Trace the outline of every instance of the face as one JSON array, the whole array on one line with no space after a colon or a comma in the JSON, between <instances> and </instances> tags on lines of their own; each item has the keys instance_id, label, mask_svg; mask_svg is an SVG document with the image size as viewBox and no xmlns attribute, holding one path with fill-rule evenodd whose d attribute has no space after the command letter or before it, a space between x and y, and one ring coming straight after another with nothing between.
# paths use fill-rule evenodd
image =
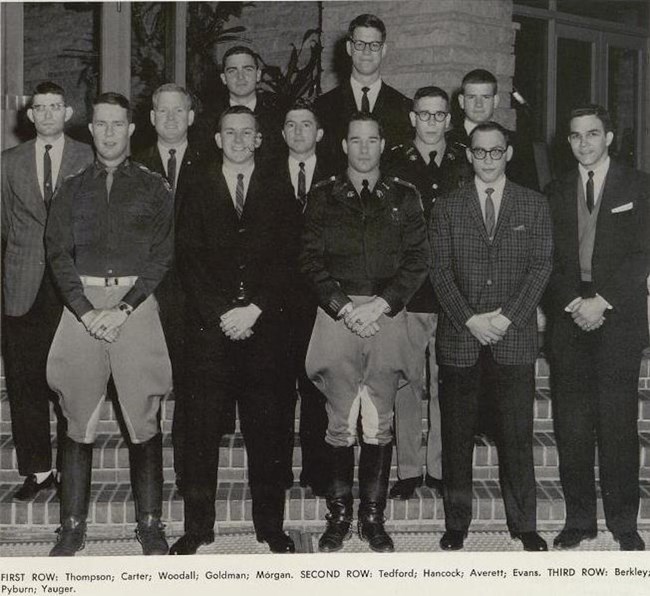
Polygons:
<instances>
[{"instance_id":1,"label":"face","mask_svg":"<svg viewBox=\"0 0 650 596\"><path fill-rule=\"evenodd\" d=\"M499 97L495 94L492 83L480 83L476 84L470 83L465 86L464 93L459 95L459 103L464 112L466 117L472 122L477 124L491 120L495 110L499 102Z\"/></svg>"},{"instance_id":2,"label":"face","mask_svg":"<svg viewBox=\"0 0 650 596\"><path fill-rule=\"evenodd\" d=\"M27 112L29 120L34 123L37 134L41 137L54 138L59 137L63 132L65 123L71 118L73 111L71 107L65 105L64 98L57 94L47 93L34 95L32 105Z\"/></svg>"},{"instance_id":3,"label":"face","mask_svg":"<svg viewBox=\"0 0 650 596\"><path fill-rule=\"evenodd\" d=\"M184 142L187 137L187 131L189 126L193 123L194 117L194 111L189 108L187 98L182 94L178 92L163 92L158 95L156 104L150 113L151 124L155 127L159 139L170 144L176 144Z\"/></svg>"},{"instance_id":4,"label":"face","mask_svg":"<svg viewBox=\"0 0 650 596\"><path fill-rule=\"evenodd\" d=\"M127 110L119 105L107 104L97 104L93 110L93 118L89 128L94 140L98 158L105 164L111 166L120 164L128 155L129 139L135 128L134 124L128 122Z\"/></svg>"},{"instance_id":5,"label":"face","mask_svg":"<svg viewBox=\"0 0 650 596\"><path fill-rule=\"evenodd\" d=\"M481 148L487 151L497 148L506 151L499 160L493 159L488 153L483 160L475 158L471 151L467 150L467 158L472 165L476 176L485 183L492 183L497 181L505 172L507 163L512 158L513 150L511 146L506 147L506 141L502 133L498 131L481 131L474 135L472 141L472 149Z\"/></svg>"},{"instance_id":6,"label":"face","mask_svg":"<svg viewBox=\"0 0 650 596\"><path fill-rule=\"evenodd\" d=\"M613 132L605 132L604 126L601 120L595 115L587 115L571 119L570 125L570 133L568 139L573 153L577 160L585 167L596 167L605 161L608 155L608 149L613 140Z\"/></svg>"},{"instance_id":7,"label":"face","mask_svg":"<svg viewBox=\"0 0 650 596\"><path fill-rule=\"evenodd\" d=\"M224 73L221 74L221 80L227 87L232 97L245 99L251 96L255 93L257 84L260 80L262 71L258 69L254 58L247 54L235 54L227 58Z\"/></svg>"},{"instance_id":8,"label":"face","mask_svg":"<svg viewBox=\"0 0 650 596\"><path fill-rule=\"evenodd\" d=\"M248 114L229 114L223 118L220 132L217 133L215 137L217 145L223 152L224 160L234 164L248 164L254 160L254 153L261 143L261 134L257 132L254 117Z\"/></svg>"},{"instance_id":9,"label":"face","mask_svg":"<svg viewBox=\"0 0 650 596\"><path fill-rule=\"evenodd\" d=\"M449 125L450 119L450 115L447 102L442 97L423 97L418 99L414 106L414 110L410 112L410 120L412 125L415 129L416 137L421 143L428 145L437 145L444 137L445 132ZM443 112L447 114L442 122L438 122L433 115L439 112ZM421 120L417 113L427 111L430 115L428 121Z\"/></svg>"},{"instance_id":10,"label":"face","mask_svg":"<svg viewBox=\"0 0 650 596\"><path fill-rule=\"evenodd\" d=\"M347 52L351 57L352 61L353 70L362 75L369 76L378 72L381 66L382 60L386 52L386 45L384 44L379 51L374 52L367 46L361 51L354 49L352 42L349 39L346 44ZM380 31L374 28L368 27L358 27L354 29L353 40L358 41L362 41L367 43L374 42L382 42L382 36Z\"/></svg>"},{"instance_id":11,"label":"face","mask_svg":"<svg viewBox=\"0 0 650 596\"><path fill-rule=\"evenodd\" d=\"M293 154L310 156L314 153L316 145L322 138L323 134L323 129L318 127L315 116L310 110L290 110L286 116L282 134L290 150Z\"/></svg>"},{"instance_id":12,"label":"face","mask_svg":"<svg viewBox=\"0 0 650 596\"><path fill-rule=\"evenodd\" d=\"M380 158L384 149L385 141L380 136L378 124L372 121L354 121L350 123L347 138L342 141L343 149L348 158L348 166L352 169L361 174L369 173L379 168Z\"/></svg>"}]
</instances>

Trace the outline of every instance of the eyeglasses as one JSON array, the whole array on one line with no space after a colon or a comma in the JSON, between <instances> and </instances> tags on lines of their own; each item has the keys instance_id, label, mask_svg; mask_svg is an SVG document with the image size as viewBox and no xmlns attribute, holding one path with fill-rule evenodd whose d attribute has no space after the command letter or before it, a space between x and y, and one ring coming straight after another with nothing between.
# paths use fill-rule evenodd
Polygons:
<instances>
[{"instance_id":1,"label":"eyeglasses","mask_svg":"<svg viewBox=\"0 0 650 596\"><path fill-rule=\"evenodd\" d=\"M37 113L40 114L44 113L48 110L52 111L53 113L57 113L64 109L64 103L54 103L52 104L37 104L32 106L32 110Z\"/></svg>"},{"instance_id":2,"label":"eyeglasses","mask_svg":"<svg viewBox=\"0 0 650 596\"><path fill-rule=\"evenodd\" d=\"M415 112L418 118L423 122L427 122L433 117L436 122L442 122L447 118L448 112L443 111L431 112L424 110Z\"/></svg>"},{"instance_id":3,"label":"eyeglasses","mask_svg":"<svg viewBox=\"0 0 650 596\"><path fill-rule=\"evenodd\" d=\"M479 160L484 160L489 153L491 159L496 160L500 160L507 151L507 149L496 147L488 150L481 148L471 148L470 150L474 157Z\"/></svg>"},{"instance_id":4,"label":"eyeglasses","mask_svg":"<svg viewBox=\"0 0 650 596\"><path fill-rule=\"evenodd\" d=\"M365 42L360 40L356 40L350 37L350 42L355 50L361 52L368 48L373 52L379 52L385 43L377 41L369 42Z\"/></svg>"}]
</instances>

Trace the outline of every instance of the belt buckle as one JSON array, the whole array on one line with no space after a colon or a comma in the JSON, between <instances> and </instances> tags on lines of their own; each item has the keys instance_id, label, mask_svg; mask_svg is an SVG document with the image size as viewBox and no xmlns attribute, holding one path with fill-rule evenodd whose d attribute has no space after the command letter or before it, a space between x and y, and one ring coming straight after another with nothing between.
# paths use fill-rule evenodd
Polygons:
<instances>
[{"instance_id":1,"label":"belt buckle","mask_svg":"<svg viewBox=\"0 0 650 596\"><path fill-rule=\"evenodd\" d=\"M105 287L116 286L118 285L117 278L115 277L106 277L104 278L105 282Z\"/></svg>"}]
</instances>

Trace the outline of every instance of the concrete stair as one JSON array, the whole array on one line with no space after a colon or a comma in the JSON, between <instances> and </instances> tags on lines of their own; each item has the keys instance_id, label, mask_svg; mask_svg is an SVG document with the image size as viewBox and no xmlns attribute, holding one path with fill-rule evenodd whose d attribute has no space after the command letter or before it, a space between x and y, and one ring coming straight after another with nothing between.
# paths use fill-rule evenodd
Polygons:
<instances>
[{"instance_id":1,"label":"concrete stair","mask_svg":"<svg viewBox=\"0 0 650 596\"><path fill-rule=\"evenodd\" d=\"M89 518L94 534L129 535L133 532L134 513L129 480L128 447L120 432L117 417L111 403L102 405L98 438L95 444L92 496ZM43 491L31 503L14 502L11 497L22 481L18 474L12 440L8 399L4 390L0 396L0 531L12 536L27 536L53 529L58 525L59 505L55 491ZM540 358L537 367L537 392L535 401L534 456L537 485L539 527L554 530L563 526L564 505L557 467L557 451L553 435L551 403L548 387L548 372L545 362ZM249 530L252 526L250 493L246 481L246 455L241 434L238 429L234 434L224 437L221 444L218 489L216 502L217 530ZM495 445L489 440L477 439L474 452L474 529L504 529L505 515L498 482L498 459ZM386 513L389 526L397 530L438 530L444 527L443 501L425 486L417 490L416 497L408 501L389 501ZM300 443L296 434L293 465L296 482L286 495L286 527L294 529L314 529L322 526L326 510L325 501L298 485L301 461ZM643 364L639 393L639 427L641 447L641 504L639 520L642 527L650 529L650 388L648 381L650 363L647 358ZM161 420L164 436L164 517L171 533L181 532L183 519L183 501L175 489L172 463L171 429L174 401L171 395L162 403ZM396 461L394 454L390 480L396 479ZM599 498L599 518L603 523L602 505ZM423 402L423 417L427 411ZM423 442L425 425L423 418Z\"/></svg>"}]
</instances>

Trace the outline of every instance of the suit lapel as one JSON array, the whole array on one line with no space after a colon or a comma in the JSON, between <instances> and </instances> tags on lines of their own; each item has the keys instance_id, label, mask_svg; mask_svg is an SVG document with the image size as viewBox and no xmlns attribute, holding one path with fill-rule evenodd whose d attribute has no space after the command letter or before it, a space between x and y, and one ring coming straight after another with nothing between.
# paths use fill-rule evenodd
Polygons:
<instances>
[{"instance_id":1,"label":"suit lapel","mask_svg":"<svg viewBox=\"0 0 650 596\"><path fill-rule=\"evenodd\" d=\"M491 244L486 230L479 199L475 184L472 182L465 186L466 193L467 207L470 213L470 215L482 238L486 244Z\"/></svg>"},{"instance_id":2,"label":"suit lapel","mask_svg":"<svg viewBox=\"0 0 650 596\"><path fill-rule=\"evenodd\" d=\"M382 111L385 100L386 95L385 88L385 83L382 81L378 95L374 106L372 112L374 114L378 114Z\"/></svg>"},{"instance_id":3,"label":"suit lapel","mask_svg":"<svg viewBox=\"0 0 650 596\"><path fill-rule=\"evenodd\" d=\"M627 186L623 171L614 161L611 161L607 175L604 182L596 227L593 257L597 257L601 244L598 240L604 238L603 229L609 228L611 217L611 209L616 206L615 202L617 197L626 196L623 190Z\"/></svg>"},{"instance_id":4,"label":"suit lapel","mask_svg":"<svg viewBox=\"0 0 650 596\"><path fill-rule=\"evenodd\" d=\"M36 153L35 140L25 143L25 199L30 203L34 213L44 225L47 218L47 211L45 206L43 192L39 185L36 166Z\"/></svg>"},{"instance_id":5,"label":"suit lapel","mask_svg":"<svg viewBox=\"0 0 650 596\"><path fill-rule=\"evenodd\" d=\"M511 184L507 179L504 189L501 201L495 233L493 241L493 247L499 244L503 235L503 230L507 228L507 223L514 208L515 199L512 193L512 188Z\"/></svg>"},{"instance_id":6,"label":"suit lapel","mask_svg":"<svg viewBox=\"0 0 650 596\"><path fill-rule=\"evenodd\" d=\"M356 112L357 110L356 102L354 96L351 85L349 79L345 84L341 86L342 95L343 111L341 114L350 114Z\"/></svg>"},{"instance_id":7,"label":"suit lapel","mask_svg":"<svg viewBox=\"0 0 650 596\"><path fill-rule=\"evenodd\" d=\"M237 215L228 185L221 169L221 165L219 164L216 171L211 174L215 177L215 187L217 191L217 195L216 200L221 203L219 208L224 210L234 222L238 223L239 219Z\"/></svg>"},{"instance_id":8,"label":"suit lapel","mask_svg":"<svg viewBox=\"0 0 650 596\"><path fill-rule=\"evenodd\" d=\"M175 193L175 199L174 204L176 217L178 217L185 192L182 192L185 187L189 183L190 177L195 168L193 164L198 160L198 154L189 144L187 147L181 163ZM159 154L156 147L156 154Z\"/></svg>"}]
</instances>

